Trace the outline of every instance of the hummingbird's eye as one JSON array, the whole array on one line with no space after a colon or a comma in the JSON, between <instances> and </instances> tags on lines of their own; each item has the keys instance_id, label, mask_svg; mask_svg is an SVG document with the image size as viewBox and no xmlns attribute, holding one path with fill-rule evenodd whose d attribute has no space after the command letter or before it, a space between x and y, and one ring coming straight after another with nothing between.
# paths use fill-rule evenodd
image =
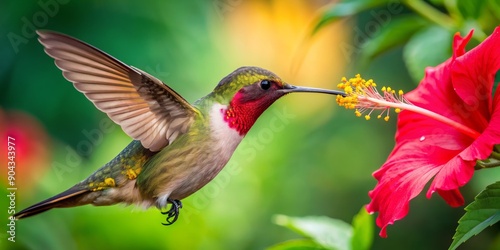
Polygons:
<instances>
[{"instance_id":1,"label":"hummingbird's eye","mask_svg":"<svg viewBox=\"0 0 500 250\"><path fill-rule=\"evenodd\" d=\"M260 87L264 90L268 90L271 86L271 82L268 80L262 80L260 83Z\"/></svg>"}]
</instances>

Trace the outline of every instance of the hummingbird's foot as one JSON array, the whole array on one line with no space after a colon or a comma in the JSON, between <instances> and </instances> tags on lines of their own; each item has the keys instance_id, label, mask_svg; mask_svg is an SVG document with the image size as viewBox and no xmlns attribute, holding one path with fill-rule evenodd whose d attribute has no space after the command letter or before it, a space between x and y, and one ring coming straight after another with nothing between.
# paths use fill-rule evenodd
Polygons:
<instances>
[{"instance_id":1,"label":"hummingbird's foot","mask_svg":"<svg viewBox=\"0 0 500 250\"><path fill-rule=\"evenodd\" d=\"M171 225L177 220L180 212L180 210L182 207L182 202L179 200L175 200L168 198L167 201L171 203L172 203L171 207L168 211L162 212L161 213L165 215L167 215L166 222L168 223L161 223L166 226Z\"/></svg>"}]
</instances>

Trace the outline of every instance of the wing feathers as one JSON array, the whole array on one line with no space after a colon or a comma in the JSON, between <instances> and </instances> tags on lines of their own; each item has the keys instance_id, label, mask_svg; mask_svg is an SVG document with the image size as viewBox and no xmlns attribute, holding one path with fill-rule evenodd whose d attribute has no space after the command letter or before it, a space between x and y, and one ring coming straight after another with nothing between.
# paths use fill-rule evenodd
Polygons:
<instances>
[{"instance_id":1,"label":"wing feathers","mask_svg":"<svg viewBox=\"0 0 500 250\"><path fill-rule=\"evenodd\" d=\"M136 68L126 65L114 58L90 45L65 35L47 31L36 31L40 36L39 41L44 45L46 53L55 59L55 63L63 72L63 76L74 84L75 88L84 94L100 110L104 112L130 136L141 141L142 145L152 151L158 151L173 141L177 136L186 132L193 119L199 112L173 90L154 77Z\"/></svg>"}]
</instances>

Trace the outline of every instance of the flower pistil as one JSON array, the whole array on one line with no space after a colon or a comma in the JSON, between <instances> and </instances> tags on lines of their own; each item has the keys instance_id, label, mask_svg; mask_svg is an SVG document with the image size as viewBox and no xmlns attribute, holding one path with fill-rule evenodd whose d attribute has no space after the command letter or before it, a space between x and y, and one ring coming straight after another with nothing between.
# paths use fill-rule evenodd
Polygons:
<instances>
[{"instance_id":1,"label":"flower pistil","mask_svg":"<svg viewBox=\"0 0 500 250\"><path fill-rule=\"evenodd\" d=\"M462 133L474 139L478 138L480 133L472 129L449 118L434 112L430 110L419 107L412 104L404 97L404 92L401 90L396 91L390 87L381 87L382 95L377 89L376 84L372 79L364 80L359 73L353 78L348 79L343 77L337 87L346 93L346 96L338 95L336 100L338 105L345 107L347 109L355 109L355 115L359 117L364 116L365 120L370 120L372 112L375 110L383 110L377 116L380 120L383 116L385 121L389 121L390 117L390 109L393 107L396 114L404 110L415 112L437 120L453 127Z\"/></svg>"}]
</instances>

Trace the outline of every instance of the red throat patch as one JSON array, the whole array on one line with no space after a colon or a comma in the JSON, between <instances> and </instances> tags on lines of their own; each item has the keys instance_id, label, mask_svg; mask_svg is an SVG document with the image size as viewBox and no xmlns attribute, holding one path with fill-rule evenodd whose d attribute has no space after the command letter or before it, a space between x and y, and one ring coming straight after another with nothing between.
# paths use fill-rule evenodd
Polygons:
<instances>
[{"instance_id":1,"label":"red throat patch","mask_svg":"<svg viewBox=\"0 0 500 250\"><path fill-rule=\"evenodd\" d=\"M228 123L229 127L236 130L242 136L246 135L247 133L261 114L271 105L273 101L269 100L257 100L249 102L241 102L241 93L237 93L231 102L227 109L222 109L220 110L224 117L224 121Z\"/></svg>"}]
</instances>

